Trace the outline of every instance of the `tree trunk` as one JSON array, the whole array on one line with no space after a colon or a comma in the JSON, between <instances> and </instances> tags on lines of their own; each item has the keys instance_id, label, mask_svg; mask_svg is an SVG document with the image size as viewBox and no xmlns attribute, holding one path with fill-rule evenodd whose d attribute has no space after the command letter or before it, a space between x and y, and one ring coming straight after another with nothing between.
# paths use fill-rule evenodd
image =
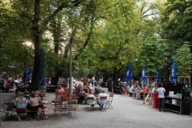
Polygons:
<instances>
[{"instance_id":1,"label":"tree trunk","mask_svg":"<svg viewBox=\"0 0 192 128\"><path fill-rule=\"evenodd\" d=\"M34 17L33 24L32 33L34 41L35 53L33 68L32 81L30 87L30 91L34 91L38 86L39 88L40 81L41 65L42 61L41 52L40 46L42 35L43 34L39 32L39 23L38 25L39 21L40 7L40 0L35 0L34 9Z\"/></svg>"},{"instance_id":2,"label":"tree trunk","mask_svg":"<svg viewBox=\"0 0 192 128\"><path fill-rule=\"evenodd\" d=\"M61 71L57 72L57 74L53 77L51 79L51 84L53 85L57 85L58 83L59 77L61 76L62 72L63 71Z\"/></svg>"},{"instance_id":3,"label":"tree trunk","mask_svg":"<svg viewBox=\"0 0 192 128\"><path fill-rule=\"evenodd\" d=\"M165 81L164 79L165 83L169 83L169 67L166 65L164 69L164 75Z\"/></svg>"},{"instance_id":4,"label":"tree trunk","mask_svg":"<svg viewBox=\"0 0 192 128\"><path fill-rule=\"evenodd\" d=\"M118 79L119 77L120 71L115 68L114 67L113 78L113 82L112 91L114 94L114 88L117 87L119 88L119 83Z\"/></svg>"},{"instance_id":5,"label":"tree trunk","mask_svg":"<svg viewBox=\"0 0 192 128\"><path fill-rule=\"evenodd\" d=\"M38 86L39 88L40 80L41 71L42 57L41 53L42 54L40 45L42 37L42 34L46 28L47 24L64 8L70 7L69 6L68 1L64 1L58 8L54 10L52 14L51 14L45 19L43 20L44 19L40 19L44 22L40 24L39 22L40 18L40 2L43 0L35 0L34 5L34 16L32 22L32 33L35 49L35 53L33 69L32 80L30 87L31 91L35 90ZM76 3L77 5L81 3ZM41 25L41 27L38 26Z\"/></svg>"}]
</instances>

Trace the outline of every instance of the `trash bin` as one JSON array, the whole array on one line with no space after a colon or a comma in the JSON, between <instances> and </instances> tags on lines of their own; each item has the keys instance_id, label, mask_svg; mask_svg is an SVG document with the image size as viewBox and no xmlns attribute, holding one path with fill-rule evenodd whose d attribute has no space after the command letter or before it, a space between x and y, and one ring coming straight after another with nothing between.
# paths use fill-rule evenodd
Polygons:
<instances>
[{"instance_id":1,"label":"trash bin","mask_svg":"<svg viewBox=\"0 0 192 128\"><path fill-rule=\"evenodd\" d=\"M153 108L158 108L158 93L153 93Z\"/></svg>"}]
</instances>

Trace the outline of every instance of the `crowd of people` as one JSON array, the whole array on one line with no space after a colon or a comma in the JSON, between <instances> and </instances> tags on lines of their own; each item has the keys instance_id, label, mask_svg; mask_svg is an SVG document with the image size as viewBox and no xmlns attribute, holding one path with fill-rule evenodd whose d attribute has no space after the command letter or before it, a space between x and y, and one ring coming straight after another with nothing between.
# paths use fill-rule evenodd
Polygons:
<instances>
[{"instance_id":1,"label":"crowd of people","mask_svg":"<svg viewBox=\"0 0 192 128\"><path fill-rule=\"evenodd\" d=\"M142 99L144 95L146 96L149 92L150 90L149 91L148 86L143 86L142 88L141 84L138 83L140 82L135 82L129 85L125 82L124 81L124 85L122 87L122 96L125 95L135 97L135 99ZM164 95L166 91L164 87L163 89L162 83L157 84L154 82L152 82L151 86L153 87L149 88L151 89L151 93L157 93L158 95L158 103L159 103L158 105L159 111L165 111L164 102L164 97L165 97Z\"/></svg>"},{"instance_id":2,"label":"crowd of people","mask_svg":"<svg viewBox=\"0 0 192 128\"><path fill-rule=\"evenodd\" d=\"M20 115L22 113L26 113L26 111L29 119L31 119L36 117L38 118L37 110L44 107L42 103L41 102L42 99L40 90L38 89L35 90L37 91L33 91L30 93L25 93L22 87L19 88L21 89L17 88L18 89L15 93L15 96L16 98L10 102L14 103L14 105L12 107L16 109L16 113L17 113L16 119L21 120ZM27 110L31 110L31 112L28 112L27 111Z\"/></svg>"},{"instance_id":3,"label":"crowd of people","mask_svg":"<svg viewBox=\"0 0 192 128\"><path fill-rule=\"evenodd\" d=\"M78 97L78 103L83 104L91 104L92 109L95 110L94 107L95 104L97 103L100 107L101 110L103 108L103 104L105 104L106 100L101 100L100 97L103 96L107 96L107 93L106 95L103 89L102 91L99 87L95 87L95 90L93 90L88 86L84 86L80 84L75 84L74 88L73 86L72 94L79 96ZM62 94L66 92L66 89L68 92L68 88L65 88L65 89L61 86L59 86L55 91L55 98L59 98L63 95ZM90 101L88 97L93 97L91 98L95 99Z\"/></svg>"},{"instance_id":4,"label":"crowd of people","mask_svg":"<svg viewBox=\"0 0 192 128\"><path fill-rule=\"evenodd\" d=\"M1 74L0 75L0 92L9 92L9 89L13 88L13 86L15 83L15 82L12 78L11 76L7 76L7 74L5 73Z\"/></svg>"},{"instance_id":5,"label":"crowd of people","mask_svg":"<svg viewBox=\"0 0 192 128\"><path fill-rule=\"evenodd\" d=\"M122 87L122 96L125 95L129 95L135 97L137 99L141 99L141 97L142 99L141 94L146 93L148 93L148 89L147 86L143 86L143 87L137 82L135 82L131 84L128 85L127 82L124 82L124 85Z\"/></svg>"}]
</instances>

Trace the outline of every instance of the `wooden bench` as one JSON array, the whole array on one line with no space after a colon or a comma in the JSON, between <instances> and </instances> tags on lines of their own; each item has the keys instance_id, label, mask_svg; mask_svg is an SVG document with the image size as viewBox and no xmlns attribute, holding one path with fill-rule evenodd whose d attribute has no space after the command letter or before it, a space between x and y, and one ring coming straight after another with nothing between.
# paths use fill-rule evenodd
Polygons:
<instances>
[{"instance_id":1,"label":"wooden bench","mask_svg":"<svg viewBox=\"0 0 192 128\"><path fill-rule=\"evenodd\" d=\"M45 114L44 113L50 110L47 108L44 109L32 110L27 109L26 112L22 112L24 113L37 112L39 115L40 119L43 119L43 117ZM5 118L9 118L7 117L14 115L12 114L16 113L16 109L15 109L11 111L6 110L6 107L5 110L1 109L0 112L4 112L5 114Z\"/></svg>"},{"instance_id":2,"label":"wooden bench","mask_svg":"<svg viewBox=\"0 0 192 128\"><path fill-rule=\"evenodd\" d=\"M0 112L4 112L5 113L5 117L8 118L8 117L14 115L12 114L16 113L16 110L13 106L11 110L7 110L8 108L8 104L4 103L6 102L1 102L2 109L0 109ZM50 110L47 108L49 108L51 107L46 105L46 106L42 108L44 109L33 110L29 110L29 109L25 112L23 113L33 112L37 112L39 115L41 119L45 114L44 113ZM45 100L44 101L43 99L42 104L50 104L50 102Z\"/></svg>"}]
</instances>

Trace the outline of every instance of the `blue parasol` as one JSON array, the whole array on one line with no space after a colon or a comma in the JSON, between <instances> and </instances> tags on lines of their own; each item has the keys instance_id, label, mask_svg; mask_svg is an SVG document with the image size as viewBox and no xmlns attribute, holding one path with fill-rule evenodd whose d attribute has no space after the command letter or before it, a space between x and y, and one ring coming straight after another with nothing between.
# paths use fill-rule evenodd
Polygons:
<instances>
[{"instance_id":1,"label":"blue parasol","mask_svg":"<svg viewBox=\"0 0 192 128\"><path fill-rule=\"evenodd\" d=\"M177 83L176 74L176 64L174 60L172 60L172 84L176 84Z\"/></svg>"},{"instance_id":2,"label":"blue parasol","mask_svg":"<svg viewBox=\"0 0 192 128\"><path fill-rule=\"evenodd\" d=\"M160 70L158 70L155 74L155 75L157 78L157 84L160 84L161 81L160 76Z\"/></svg>"},{"instance_id":3,"label":"blue parasol","mask_svg":"<svg viewBox=\"0 0 192 128\"><path fill-rule=\"evenodd\" d=\"M146 86L147 86L147 78L145 77L146 75L145 65L144 67L143 65L142 70L141 79L139 80L143 81L143 85Z\"/></svg>"},{"instance_id":4,"label":"blue parasol","mask_svg":"<svg viewBox=\"0 0 192 128\"><path fill-rule=\"evenodd\" d=\"M41 74L40 81L40 85L43 86L45 85L44 72L45 65L44 60L44 51L42 49L42 65Z\"/></svg>"},{"instance_id":5,"label":"blue parasol","mask_svg":"<svg viewBox=\"0 0 192 128\"><path fill-rule=\"evenodd\" d=\"M128 84L131 84L132 78L132 70L130 65L128 65L126 69L126 80Z\"/></svg>"}]
</instances>

